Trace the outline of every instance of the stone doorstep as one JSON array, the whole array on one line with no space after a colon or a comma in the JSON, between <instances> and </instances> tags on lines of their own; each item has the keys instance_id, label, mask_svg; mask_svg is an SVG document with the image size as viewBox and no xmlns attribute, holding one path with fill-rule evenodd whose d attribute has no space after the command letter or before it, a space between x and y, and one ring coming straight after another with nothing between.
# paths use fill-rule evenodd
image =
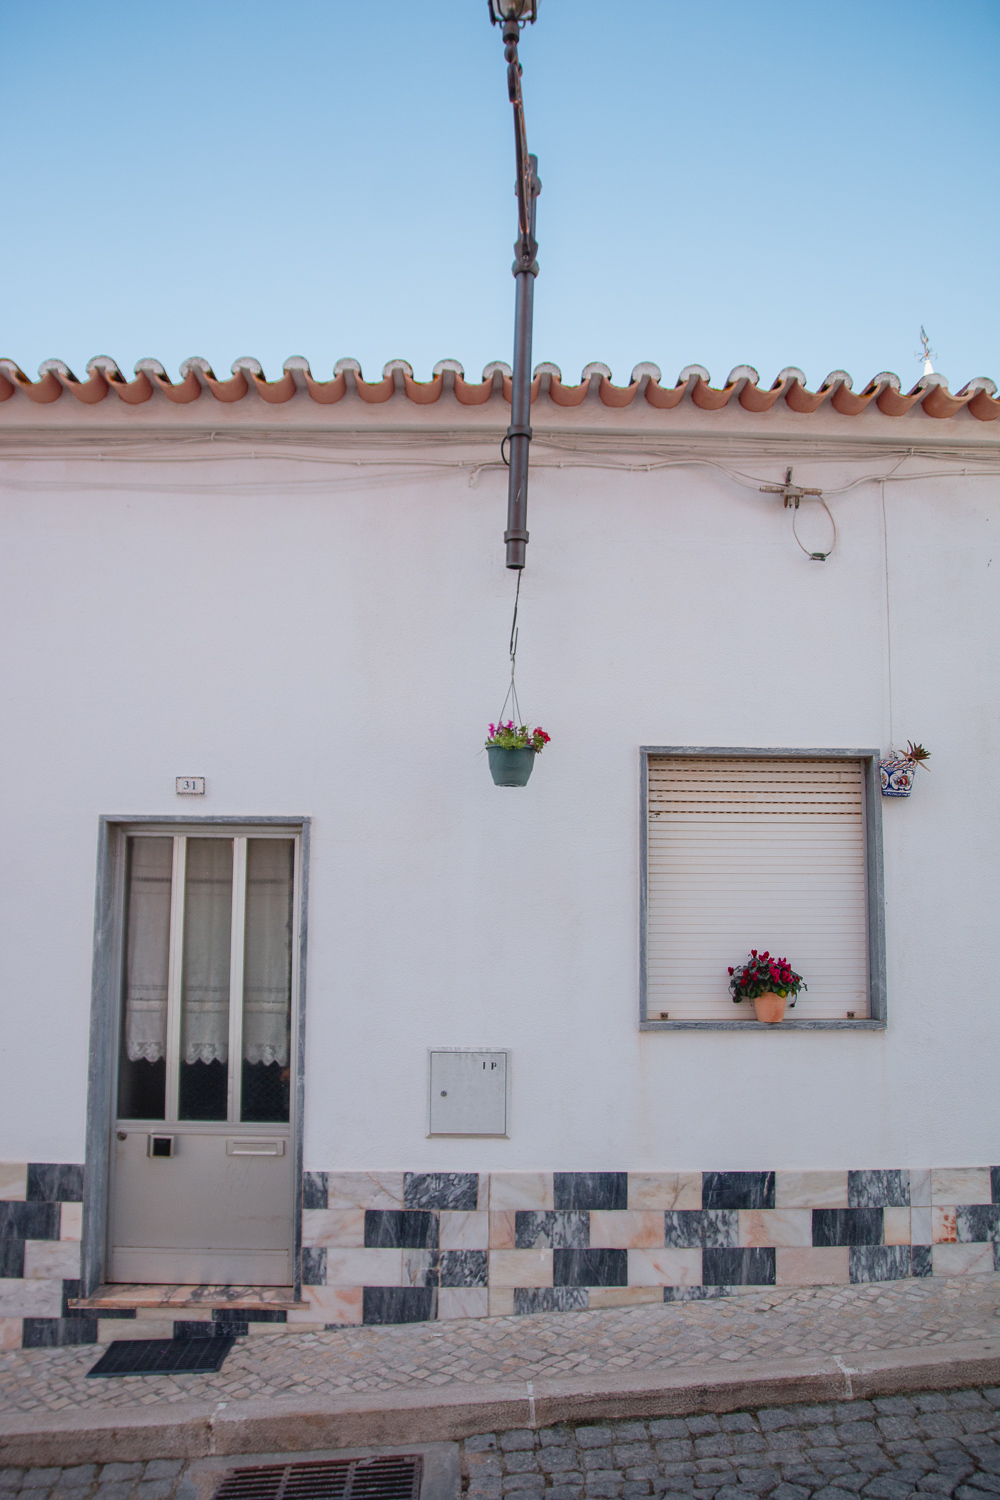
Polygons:
<instances>
[{"instance_id":1,"label":"stone doorstep","mask_svg":"<svg viewBox=\"0 0 1000 1500\"><path fill-rule=\"evenodd\" d=\"M311 1304L294 1298L293 1288L281 1289L286 1295L279 1297L277 1288L244 1288L244 1295L234 1297L225 1295L226 1288L182 1286L142 1286L130 1285L119 1290L111 1286L102 1286L90 1297L68 1299L68 1306L73 1309L95 1310L98 1316L102 1310L128 1311L143 1308L161 1309L165 1312L175 1309L201 1309L306 1310Z\"/></svg>"},{"instance_id":2,"label":"stone doorstep","mask_svg":"<svg viewBox=\"0 0 1000 1500\"><path fill-rule=\"evenodd\" d=\"M743 1360L713 1371L703 1366L624 1374L459 1386L449 1391L424 1388L329 1397L309 1403L298 1398L269 1397L243 1401L158 1403L130 1408L90 1406L63 1413L12 1413L0 1418L0 1467L60 1466L157 1458L237 1458L262 1452L308 1454L365 1445L447 1443L478 1433L603 1420L719 1413L801 1402L850 1401L876 1395L1000 1384L1000 1335L988 1339L870 1353L845 1359L827 1355L781 1360Z\"/></svg>"}]
</instances>

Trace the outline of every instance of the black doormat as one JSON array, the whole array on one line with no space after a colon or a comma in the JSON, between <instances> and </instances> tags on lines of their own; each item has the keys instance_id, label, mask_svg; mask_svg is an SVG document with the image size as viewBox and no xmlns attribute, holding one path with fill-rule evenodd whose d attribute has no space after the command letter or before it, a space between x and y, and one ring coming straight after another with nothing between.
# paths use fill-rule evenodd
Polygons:
<instances>
[{"instance_id":1,"label":"black doormat","mask_svg":"<svg viewBox=\"0 0 1000 1500\"><path fill-rule=\"evenodd\" d=\"M234 1342L231 1336L113 1341L99 1360L87 1373L88 1377L103 1377L176 1373L212 1372L220 1369Z\"/></svg>"}]
</instances>

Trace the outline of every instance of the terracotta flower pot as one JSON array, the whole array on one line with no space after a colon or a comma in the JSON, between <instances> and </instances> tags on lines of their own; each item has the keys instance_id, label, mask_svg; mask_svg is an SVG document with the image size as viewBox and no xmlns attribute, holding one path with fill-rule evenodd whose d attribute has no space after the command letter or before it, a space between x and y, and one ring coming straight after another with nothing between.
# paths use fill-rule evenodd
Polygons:
<instances>
[{"instance_id":1,"label":"terracotta flower pot","mask_svg":"<svg viewBox=\"0 0 1000 1500\"><path fill-rule=\"evenodd\" d=\"M756 1018L759 1022L772 1023L777 1023L783 1020L788 999L774 992L765 992L753 1000Z\"/></svg>"}]
</instances>

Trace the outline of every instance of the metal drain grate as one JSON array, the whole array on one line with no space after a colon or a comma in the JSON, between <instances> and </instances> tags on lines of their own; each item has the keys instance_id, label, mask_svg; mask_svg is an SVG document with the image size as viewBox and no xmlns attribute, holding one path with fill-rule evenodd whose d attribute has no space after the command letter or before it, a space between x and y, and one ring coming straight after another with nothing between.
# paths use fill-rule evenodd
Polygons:
<instances>
[{"instance_id":1,"label":"metal drain grate","mask_svg":"<svg viewBox=\"0 0 1000 1500\"><path fill-rule=\"evenodd\" d=\"M422 1472L422 1458L418 1455L392 1456L310 1462L236 1469L228 1471L212 1500L419 1500Z\"/></svg>"}]
</instances>

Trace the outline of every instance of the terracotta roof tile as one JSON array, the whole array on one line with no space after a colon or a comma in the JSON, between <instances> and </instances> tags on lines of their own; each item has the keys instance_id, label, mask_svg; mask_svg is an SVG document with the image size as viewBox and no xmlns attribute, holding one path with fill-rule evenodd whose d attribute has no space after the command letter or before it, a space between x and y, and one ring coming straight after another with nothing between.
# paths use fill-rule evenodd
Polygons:
<instances>
[{"instance_id":1,"label":"terracotta roof tile","mask_svg":"<svg viewBox=\"0 0 1000 1500\"><path fill-rule=\"evenodd\" d=\"M0 403L21 396L37 404L52 404L68 393L81 404L97 404L112 394L127 405L139 405L159 395L173 403L186 404L207 395L221 403L236 403L254 394L267 404L282 404L297 398L333 405L352 392L369 405L400 398L422 406L452 398L462 405L481 405L493 399L511 402L511 371L502 361L488 365L480 383L468 382L458 361L441 360L429 381L418 381L406 360L392 360L384 367L381 380L366 382L356 359L339 360L330 380L315 379L304 357L286 359L280 380L268 381L258 360L245 356L234 361L229 378L218 379L206 359L195 357L183 361L176 384L156 359L139 360L132 381L126 378L112 359L103 355L89 361L82 381L61 360L44 361L34 382L11 359L0 360ZM643 401L658 410L672 410L687 399L704 411L720 411L735 401L748 412L766 412L783 400L794 413L811 413L827 403L842 416L857 416L872 406L888 418L905 415L917 406L929 418L947 419L965 410L980 422L1000 419L996 383L979 376L953 395L944 376L929 373L904 394L899 377L889 371L878 374L860 391L855 393L851 376L842 370L832 372L815 391L808 390L804 373L795 367L784 368L770 388L761 388L756 369L738 365L720 387L713 387L708 370L694 364L683 369L674 386L662 386L660 369L649 363L637 365L627 386L613 385L608 366L597 363L586 366L577 385L565 384L557 366L543 362L534 371L531 401L548 400L558 407L577 407L593 394L607 408L624 408Z\"/></svg>"}]
</instances>

